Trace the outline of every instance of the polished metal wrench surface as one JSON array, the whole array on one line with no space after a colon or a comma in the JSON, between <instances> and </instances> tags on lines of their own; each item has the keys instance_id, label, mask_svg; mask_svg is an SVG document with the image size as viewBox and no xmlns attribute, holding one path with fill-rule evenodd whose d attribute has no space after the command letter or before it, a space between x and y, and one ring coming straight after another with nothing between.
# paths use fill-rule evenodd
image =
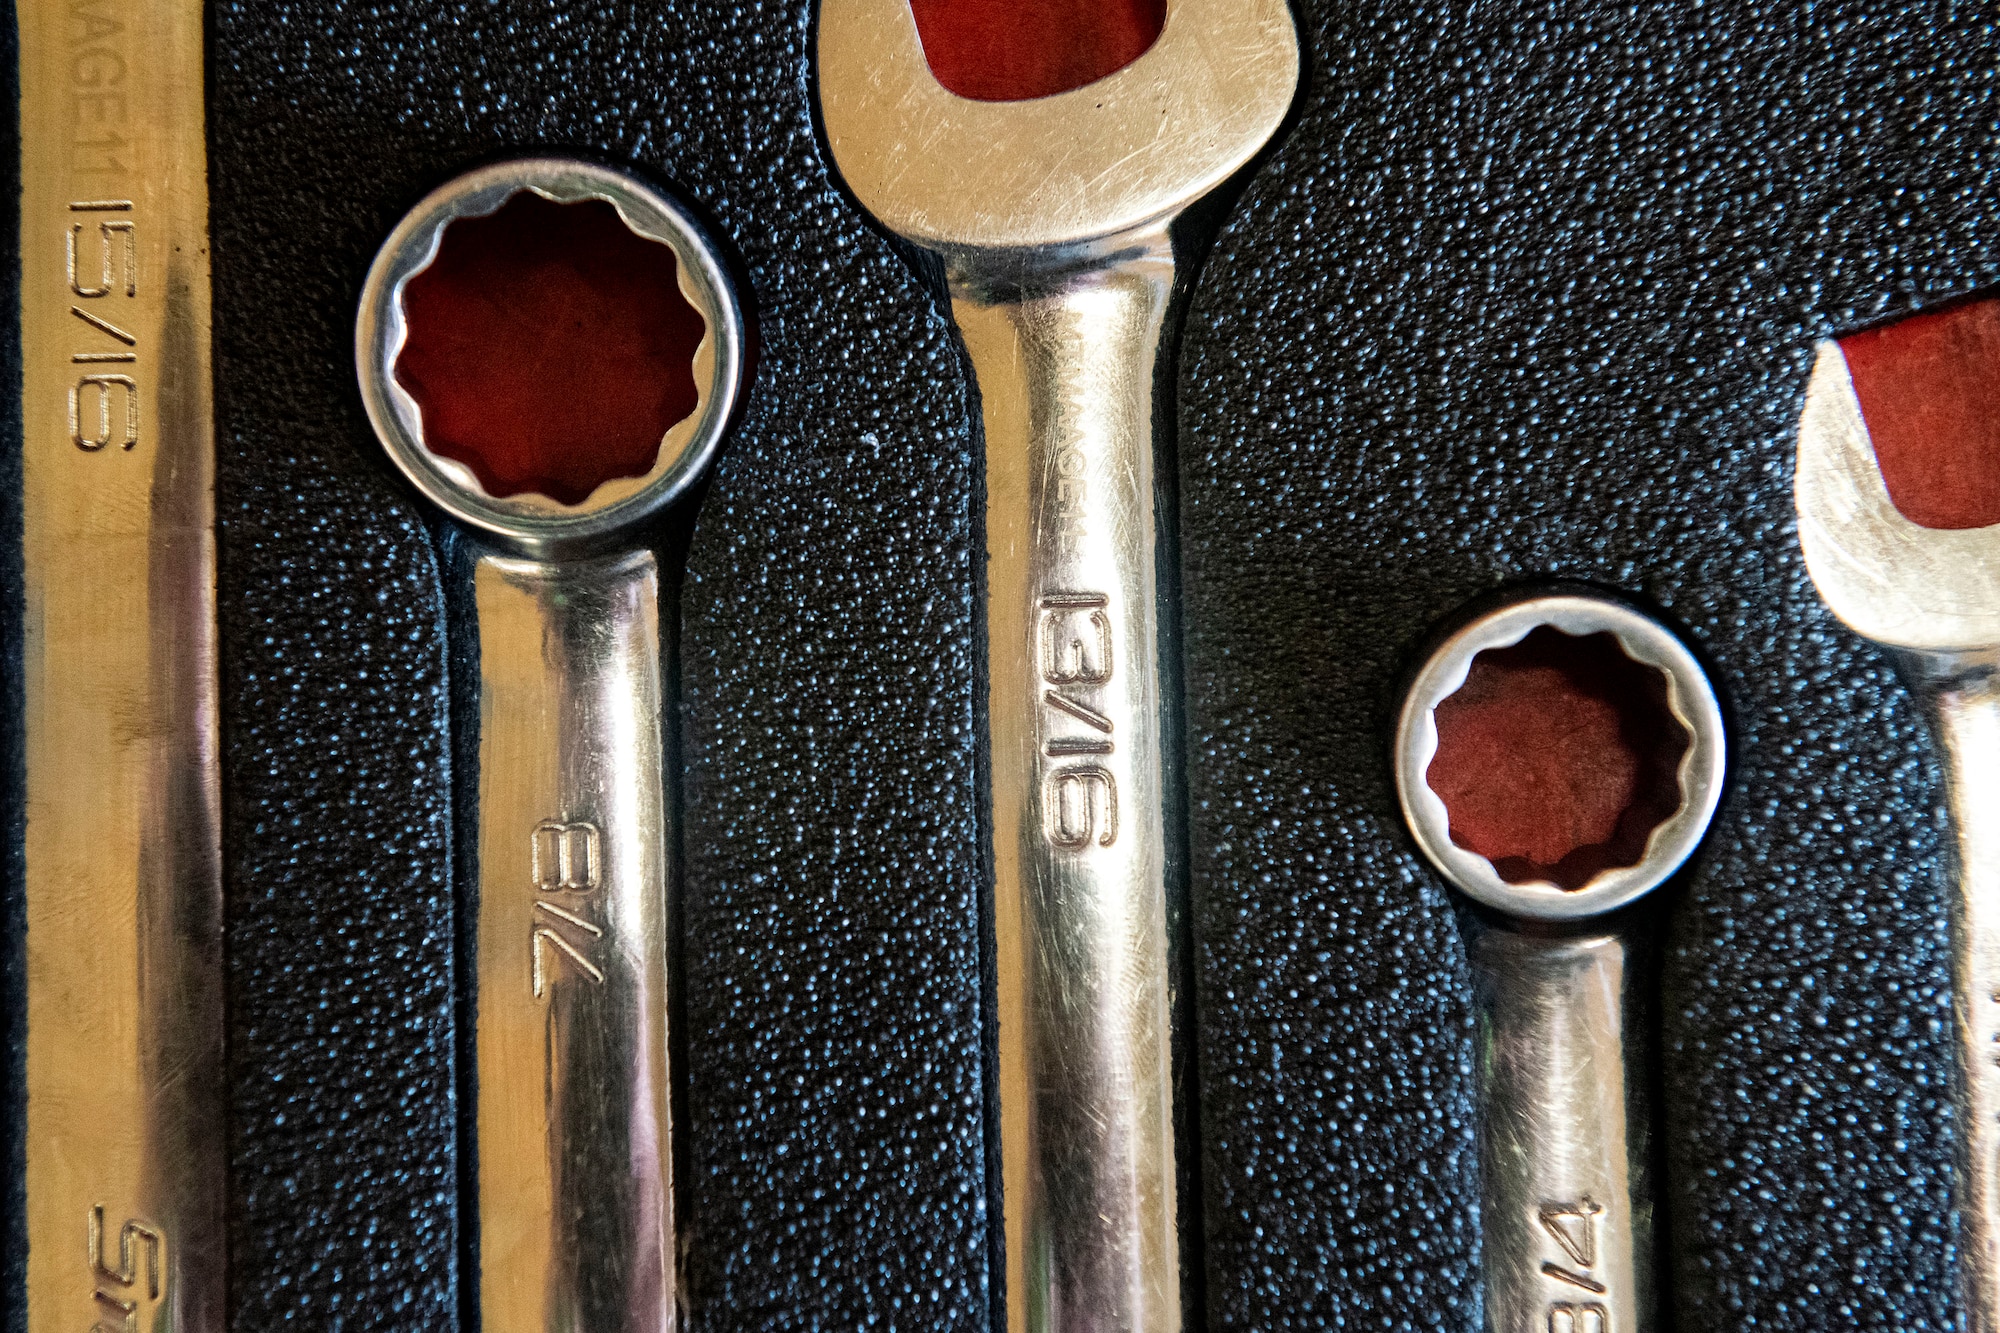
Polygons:
<instances>
[{"instance_id":1,"label":"polished metal wrench surface","mask_svg":"<svg viewBox=\"0 0 2000 1333\"><path fill-rule=\"evenodd\" d=\"M1291 16L1281 0L1173 0L1156 46L1121 71L1075 91L1015 104L967 101L944 90L930 73L905 0L825 0L819 24L819 93L832 152L849 186L886 227L942 256L982 401L987 491L989 706L1002 1173L1008 1325L1015 1330L1170 1330L1180 1325L1165 903L1154 481L1154 370L1174 268L1167 230L1174 217L1247 162L1278 127L1297 83L1299 55Z\"/></svg>"},{"instance_id":2,"label":"polished metal wrench surface","mask_svg":"<svg viewBox=\"0 0 2000 1333\"><path fill-rule=\"evenodd\" d=\"M368 411L394 462L442 509L481 534L473 582L480 648L476 1033L480 1320L487 1333L665 1333L678 1325L671 1168L667 1020L668 804L665 791L658 564L636 529L696 479L717 445L730 413L742 364L740 318L727 277L699 230L672 201L618 172L560 159L534 159L489 167L452 181L419 204L385 244L367 283L357 330L357 361ZM607 200L634 231L672 246L682 292L708 324L692 368L701 394L694 414L669 431L651 474L606 483L576 506L532 494L493 498L467 469L426 449L420 411L392 373L405 334L399 291L429 261L450 221L489 214L524 189L563 203Z\"/></svg>"},{"instance_id":3,"label":"polished metal wrench surface","mask_svg":"<svg viewBox=\"0 0 2000 1333\"><path fill-rule=\"evenodd\" d=\"M1475 925L1468 943L1477 1018L1476 1062L1483 1180L1482 1285L1489 1333L1639 1333L1653 1326L1654 1196L1643 1091L1644 1049L1630 1018L1634 942L1625 932L1530 933L1510 924Z\"/></svg>"},{"instance_id":4,"label":"polished metal wrench surface","mask_svg":"<svg viewBox=\"0 0 2000 1333\"><path fill-rule=\"evenodd\" d=\"M650 551L581 560L540 561L487 550L475 564L474 593L480 636L479 874L476 1054L481 1324L493 1333L563 1333L571 1328L652 1333L676 1326L668 1068L666 943L668 812L664 791L657 567Z\"/></svg>"},{"instance_id":5,"label":"polished metal wrench surface","mask_svg":"<svg viewBox=\"0 0 2000 1333\"><path fill-rule=\"evenodd\" d=\"M1477 1020L1475 1057L1482 1168L1482 1284L1488 1333L1644 1333L1655 1313L1653 1201L1642 1052L1633 1010L1634 926L1605 927L1601 919L1650 893L1681 866L1703 837L1719 799L1726 753L1720 709L1703 672L1684 646L1658 623L1622 602L1596 595L1528 596L1480 616L1446 638L1414 678L1398 719L1396 779L1404 813L1419 846L1454 887L1501 916L1471 923L1468 942ZM1544 625L1576 637L1612 632L1627 656L1662 673L1666 705L1689 739L1677 773L1681 806L1653 832L1636 864L1604 869L1578 888L1504 881L1488 860L1451 839L1449 813L1425 777L1439 746L1433 710L1463 685L1478 653L1510 646Z\"/></svg>"},{"instance_id":6,"label":"polished metal wrench surface","mask_svg":"<svg viewBox=\"0 0 2000 1333\"><path fill-rule=\"evenodd\" d=\"M1800 423L1795 483L1800 541L1809 571L1829 608L1857 632L1885 647L1921 702L1944 758L1956 858L1951 920L1957 1077L1954 1096L1960 1316L1968 1333L2000 1333L2000 526L1949 531L1920 527L1896 510L1881 474L1843 352L1828 340L1820 345Z\"/></svg>"},{"instance_id":7,"label":"polished metal wrench surface","mask_svg":"<svg viewBox=\"0 0 2000 1333\"><path fill-rule=\"evenodd\" d=\"M212 402L201 4L194 0L130 0L107 9L21 0L16 9L20 42L22 411L24 462L27 1001L27 1329L34 1333L128 1330L219 1333L225 1321L225 1155Z\"/></svg>"}]
</instances>

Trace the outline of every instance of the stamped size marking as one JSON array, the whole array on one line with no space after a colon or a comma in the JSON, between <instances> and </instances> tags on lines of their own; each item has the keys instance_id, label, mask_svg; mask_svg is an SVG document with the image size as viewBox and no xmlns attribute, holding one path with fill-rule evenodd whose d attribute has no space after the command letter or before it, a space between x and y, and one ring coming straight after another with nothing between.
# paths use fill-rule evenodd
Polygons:
<instances>
[{"instance_id":1,"label":"stamped size marking","mask_svg":"<svg viewBox=\"0 0 2000 1333\"><path fill-rule=\"evenodd\" d=\"M139 1333L139 1315L142 1308L159 1303L162 1295L165 1241L160 1229L134 1219L125 1221L117 1234L116 1264L107 1262L105 1212L102 1204L91 1207L87 1217L87 1250L93 1282L93 1299L97 1316L88 1333Z\"/></svg>"},{"instance_id":2,"label":"stamped size marking","mask_svg":"<svg viewBox=\"0 0 2000 1333\"><path fill-rule=\"evenodd\" d=\"M1549 1307L1547 1333L1609 1333L1611 1326L1607 1309L1600 1303L1555 1302Z\"/></svg>"},{"instance_id":3,"label":"stamped size marking","mask_svg":"<svg viewBox=\"0 0 2000 1333\"><path fill-rule=\"evenodd\" d=\"M532 830L531 871L537 890L547 892L591 891L600 885L601 835L595 825L586 822L569 823L545 819Z\"/></svg>"},{"instance_id":4,"label":"stamped size marking","mask_svg":"<svg viewBox=\"0 0 2000 1333\"><path fill-rule=\"evenodd\" d=\"M1547 1307L1546 1333L1614 1333L1608 1306L1588 1297L1606 1295L1607 1287L1593 1271L1599 1251L1597 1230L1604 1208L1587 1196L1572 1202L1544 1203L1537 1209L1537 1220L1543 1232L1554 1242L1560 1260L1543 1260L1541 1272L1565 1288Z\"/></svg>"},{"instance_id":5,"label":"stamped size marking","mask_svg":"<svg viewBox=\"0 0 2000 1333\"><path fill-rule=\"evenodd\" d=\"M18 5L20 160L23 561L29 602L45 610L49 633L29 643L22 670L40 701L27 725L27 936L25 1122L20 1168L4 1173L21 1203L20 1329L46 1333L213 1333L227 1322L222 907L215 800L215 569L213 535L212 335L202 83L203 5L136 0L49 0Z\"/></svg>"},{"instance_id":6,"label":"stamped size marking","mask_svg":"<svg viewBox=\"0 0 2000 1333\"><path fill-rule=\"evenodd\" d=\"M137 296L137 249L134 223L128 219L100 219L95 224L97 263L79 262L87 254L91 244L84 239L88 224L74 221L69 228L66 269L71 292L80 298L95 299L109 295L115 287L122 286L124 295L130 299ZM130 210L130 201L76 201L68 205L73 213L121 212Z\"/></svg>"},{"instance_id":7,"label":"stamped size marking","mask_svg":"<svg viewBox=\"0 0 2000 1333\"><path fill-rule=\"evenodd\" d=\"M552 986L558 962L596 985L606 984L606 975L591 955L604 939L606 930L583 914L589 897L601 886L601 834L593 823L544 820L531 833L531 871L536 893L531 941L533 995L542 999Z\"/></svg>"},{"instance_id":8,"label":"stamped size marking","mask_svg":"<svg viewBox=\"0 0 2000 1333\"><path fill-rule=\"evenodd\" d=\"M1106 848L1114 843L1117 835L1117 796L1114 775L1100 765L1066 767L1050 773L1045 804L1046 830L1051 843L1066 850L1082 850L1093 843Z\"/></svg>"},{"instance_id":9,"label":"stamped size marking","mask_svg":"<svg viewBox=\"0 0 2000 1333\"><path fill-rule=\"evenodd\" d=\"M1044 680L1052 686L1101 685L1109 681L1112 673L1111 625L1106 610L1108 599L1100 594L1057 594L1043 597L1042 671Z\"/></svg>"},{"instance_id":10,"label":"stamped size marking","mask_svg":"<svg viewBox=\"0 0 2000 1333\"><path fill-rule=\"evenodd\" d=\"M1092 592L1054 592L1041 597L1037 653L1043 691L1045 729L1062 725L1070 734L1048 736L1042 752L1051 759L1065 760L1107 756L1115 753L1114 722L1100 710L1096 694L1113 680L1114 668L1112 628L1106 595ZM1118 834L1117 782L1109 768L1098 762L1075 762L1052 767L1046 774L1042 796L1044 834L1054 847L1070 851L1112 846ZM1080 733L1073 731L1076 723L1086 729Z\"/></svg>"},{"instance_id":11,"label":"stamped size marking","mask_svg":"<svg viewBox=\"0 0 2000 1333\"><path fill-rule=\"evenodd\" d=\"M139 297L138 235L134 220L116 215L132 212L131 200L86 200L70 202L69 213L88 219L68 223L65 234L65 269L71 298L92 304L71 304L70 313L81 326L71 357L73 365L136 364L138 338L118 321L130 321L125 304ZM67 393L67 418L71 443L82 452L99 452L116 441L123 452L137 448L140 436L140 385L132 373L85 370L78 372Z\"/></svg>"}]
</instances>

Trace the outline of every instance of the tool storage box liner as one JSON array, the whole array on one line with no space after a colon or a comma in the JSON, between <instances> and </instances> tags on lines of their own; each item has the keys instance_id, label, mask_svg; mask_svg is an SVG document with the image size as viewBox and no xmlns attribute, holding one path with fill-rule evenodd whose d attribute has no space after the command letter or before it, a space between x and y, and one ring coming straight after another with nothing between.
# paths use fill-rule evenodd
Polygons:
<instances>
[{"instance_id":1,"label":"tool storage box liner","mask_svg":"<svg viewBox=\"0 0 2000 1333\"><path fill-rule=\"evenodd\" d=\"M1176 541L1161 559L1169 712L1185 757L1167 843L1183 1024L1177 1035L1190 1327L1475 1329L1480 1322L1471 978L1456 904L1402 822L1389 751L1403 684L1440 627L1481 594L1549 578L1599 585L1645 605L1696 647L1728 722L1729 774L1707 839L1648 907L1662 1328L1952 1329L1950 939L1939 771L1917 707L1881 652L1836 622L1809 582L1794 532L1791 462L1816 339L2000 281L2000 40L1984 15L1954 4L1300 6L1303 75L1292 116L1251 171L1176 231L1178 328L1158 384L1175 445L1160 471ZM207 122L214 285L227 1042L229 1328L476 1329L468 1050L477 718L472 555L375 448L353 374L352 319L375 248L425 192L481 162L556 152L628 169L687 203L732 266L752 358L734 427L660 553L682 887L673 937L679 1274L694 1329L993 1328L1002 1292L982 798L984 509L978 400L935 265L874 225L837 180L813 113L813 5L365 6L289 0L209 10ZM22 1134L22 878L4 885L8 1150ZM22 1199L7 1191L4 1313L21 1327ZM6 806L19 847L22 758L10 694ZM18 547L8 536L8 649L19 653Z\"/></svg>"}]
</instances>

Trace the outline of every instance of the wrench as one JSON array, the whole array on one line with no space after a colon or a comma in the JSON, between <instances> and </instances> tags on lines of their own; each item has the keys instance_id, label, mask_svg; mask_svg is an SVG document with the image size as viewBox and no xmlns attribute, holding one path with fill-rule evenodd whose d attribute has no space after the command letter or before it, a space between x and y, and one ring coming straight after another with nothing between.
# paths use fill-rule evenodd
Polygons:
<instances>
[{"instance_id":1,"label":"wrench","mask_svg":"<svg viewBox=\"0 0 2000 1333\"><path fill-rule=\"evenodd\" d=\"M21 670L25 780L25 861L25 1145L0 1171L12 1211L19 1190L25 1231L7 1244L26 1272L21 1327L35 1330L148 1329L217 1333L227 1324L228 1074L225 1027L209 215L204 126L204 9L196 0L139 0L82 20L116 36L79 43L79 12L41 3L19 4L20 304L24 637ZM80 134L75 90L87 79L105 93L100 129Z\"/></svg>"},{"instance_id":2,"label":"wrench","mask_svg":"<svg viewBox=\"0 0 2000 1333\"><path fill-rule=\"evenodd\" d=\"M1174 1330L1181 1321L1169 1035L1154 479L1156 361L1174 270L1168 224L1251 159L1281 123L1299 77L1298 38L1283 0L1173 0L1156 44L1123 69L1084 87L1024 102L982 102L954 96L930 72L907 0L824 0L818 33L818 95L834 160L861 203L891 231L941 256L982 403L987 497L990 792L1006 1312L1010 1330Z\"/></svg>"},{"instance_id":3,"label":"wrench","mask_svg":"<svg viewBox=\"0 0 2000 1333\"><path fill-rule=\"evenodd\" d=\"M1395 747L1397 784L1404 815L1420 848L1447 880L1483 908L1468 924L1468 956L1474 979L1483 1223L1482 1281L1488 1333L1642 1333L1654 1313L1652 1193L1640 1039L1631 1021L1635 928L1612 914L1644 897L1677 870L1701 840L1720 796L1725 742L1719 707L1702 669L1675 636L1631 606L1595 594L1530 595L1479 616L1446 638L1414 677L1400 713ZM1608 864L1575 888L1542 879L1502 878L1495 863L1461 843L1446 803L1430 783L1440 747L1438 708L1461 690L1481 653L1504 651L1546 628L1576 640L1608 632L1631 661L1664 677L1664 706L1687 739L1674 771L1680 806L1654 829L1631 864Z\"/></svg>"},{"instance_id":4,"label":"wrench","mask_svg":"<svg viewBox=\"0 0 2000 1333\"><path fill-rule=\"evenodd\" d=\"M1924 709L1944 759L1957 862L1951 909L1956 1065L1954 1098L1960 1304L1968 1333L2000 1333L2000 671L2000 526L1944 529L1923 526L1905 517L1892 499L1842 346L1829 339L1819 346L1800 421L1795 478L1799 537L1808 570L1828 607L1857 633L1885 648Z\"/></svg>"},{"instance_id":5,"label":"wrench","mask_svg":"<svg viewBox=\"0 0 2000 1333\"><path fill-rule=\"evenodd\" d=\"M432 502L477 534L474 592L480 647L476 1033L480 1314L489 1333L662 1333L677 1327L667 1053L666 913L670 896L657 567L638 530L700 475L728 420L742 363L741 321L726 274L698 228L674 202L620 173L558 158L499 163L451 181L418 204L385 242L363 290L356 356L367 411L392 460ZM573 504L530 490L494 495L471 468L433 449L424 412L397 372L408 336L404 294L440 251L452 223L488 217L525 192L562 204L609 202L632 233L672 248L681 292L707 326L692 368L699 393L694 411L667 431L649 473L604 481Z\"/></svg>"}]
</instances>

